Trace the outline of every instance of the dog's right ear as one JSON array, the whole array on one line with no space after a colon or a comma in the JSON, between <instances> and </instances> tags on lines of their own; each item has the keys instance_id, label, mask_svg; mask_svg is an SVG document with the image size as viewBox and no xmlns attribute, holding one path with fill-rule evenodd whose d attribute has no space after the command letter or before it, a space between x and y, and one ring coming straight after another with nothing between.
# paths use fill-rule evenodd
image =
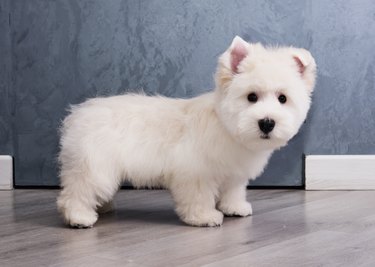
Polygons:
<instances>
[{"instance_id":1,"label":"dog's right ear","mask_svg":"<svg viewBox=\"0 0 375 267\"><path fill-rule=\"evenodd\" d=\"M249 51L249 44L242 39L241 37L237 36L233 39L233 40L228 52L230 53L230 66L233 73L239 73L238 67L239 65L242 61L248 55Z\"/></svg>"},{"instance_id":2,"label":"dog's right ear","mask_svg":"<svg viewBox=\"0 0 375 267\"><path fill-rule=\"evenodd\" d=\"M232 43L225 53L223 53L219 59L217 71L216 76L216 81L217 87L222 88L226 87L227 84L232 80L234 75L240 73L240 69L239 67L242 61L248 56L250 49L250 44L244 41L241 37L237 36L233 39Z\"/></svg>"}]
</instances>

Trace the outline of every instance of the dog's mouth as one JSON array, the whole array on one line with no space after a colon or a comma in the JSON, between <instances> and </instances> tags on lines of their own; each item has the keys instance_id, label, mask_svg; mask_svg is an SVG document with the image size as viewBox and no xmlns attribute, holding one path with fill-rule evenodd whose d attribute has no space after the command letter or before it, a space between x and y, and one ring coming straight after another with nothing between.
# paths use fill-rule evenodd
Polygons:
<instances>
[{"instance_id":1,"label":"dog's mouth","mask_svg":"<svg viewBox=\"0 0 375 267\"><path fill-rule=\"evenodd\" d=\"M266 140L270 139L270 136L268 134L264 134L260 136L260 138Z\"/></svg>"}]
</instances>

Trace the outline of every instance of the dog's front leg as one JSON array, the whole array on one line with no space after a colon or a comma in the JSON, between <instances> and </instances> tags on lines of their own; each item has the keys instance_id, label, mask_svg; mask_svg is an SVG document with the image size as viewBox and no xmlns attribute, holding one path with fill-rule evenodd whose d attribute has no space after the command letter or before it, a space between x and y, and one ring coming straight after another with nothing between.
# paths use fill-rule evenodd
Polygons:
<instances>
[{"instance_id":1,"label":"dog's front leg","mask_svg":"<svg viewBox=\"0 0 375 267\"><path fill-rule=\"evenodd\" d=\"M252 215L252 207L250 203L246 199L246 189L247 181L245 182L232 181L226 183L222 187L220 191L220 195L218 205L218 209L222 211L226 216L239 216L243 217L247 216Z\"/></svg>"},{"instance_id":2,"label":"dog's front leg","mask_svg":"<svg viewBox=\"0 0 375 267\"><path fill-rule=\"evenodd\" d=\"M176 211L182 221L183 221L187 224L195 226L210 226L208 227L219 226L222 224L224 215L215 208L215 192L211 185L211 187L203 181L196 178L194 178L181 181L174 181L170 188L169 187L176 205Z\"/></svg>"}]
</instances>

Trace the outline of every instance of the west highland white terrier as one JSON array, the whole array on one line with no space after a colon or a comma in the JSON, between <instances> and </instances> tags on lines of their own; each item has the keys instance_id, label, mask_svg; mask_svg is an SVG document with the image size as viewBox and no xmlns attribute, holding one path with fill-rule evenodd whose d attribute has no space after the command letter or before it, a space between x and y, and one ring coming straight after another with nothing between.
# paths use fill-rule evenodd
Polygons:
<instances>
[{"instance_id":1,"label":"west highland white terrier","mask_svg":"<svg viewBox=\"0 0 375 267\"><path fill-rule=\"evenodd\" d=\"M273 151L283 147L297 132L304 121L310 106L311 96L315 83L316 65L310 53L303 49L288 47L265 47L260 44L247 43L239 37L235 37L230 47L219 58L216 76L216 90L191 99L173 99L165 97L131 94L90 99L83 103L72 107L71 112L63 122L59 160L61 167L60 175L62 190L57 202L59 209L68 225L81 228L92 227L98 218L98 211L110 208L112 199L122 183L129 180L135 187L163 187L169 189L175 203L175 211L184 223L196 226L220 226L223 221L223 215L234 216L248 216L252 214L252 206L246 199L246 187L249 179L254 179L262 173Z\"/></svg>"}]
</instances>

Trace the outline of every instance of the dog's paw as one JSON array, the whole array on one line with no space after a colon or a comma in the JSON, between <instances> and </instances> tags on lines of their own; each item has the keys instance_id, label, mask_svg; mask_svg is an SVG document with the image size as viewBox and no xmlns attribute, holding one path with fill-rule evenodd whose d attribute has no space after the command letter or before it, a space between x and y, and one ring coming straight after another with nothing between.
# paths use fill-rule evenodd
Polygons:
<instances>
[{"instance_id":1,"label":"dog's paw","mask_svg":"<svg viewBox=\"0 0 375 267\"><path fill-rule=\"evenodd\" d=\"M94 226L92 225L75 224L71 224L69 225L71 228L78 229L86 229L91 228Z\"/></svg>"},{"instance_id":2,"label":"dog's paw","mask_svg":"<svg viewBox=\"0 0 375 267\"><path fill-rule=\"evenodd\" d=\"M98 218L98 216L96 212L91 212L80 210L76 210L74 211L70 211L68 216L65 215L66 219L66 223L73 228L78 228L80 229L85 228L89 228L93 227Z\"/></svg>"},{"instance_id":3,"label":"dog's paw","mask_svg":"<svg viewBox=\"0 0 375 267\"><path fill-rule=\"evenodd\" d=\"M242 202L228 203L220 203L218 207L226 216L237 216L244 217L252 215L252 207L250 203L246 201L240 201Z\"/></svg>"},{"instance_id":4,"label":"dog's paw","mask_svg":"<svg viewBox=\"0 0 375 267\"><path fill-rule=\"evenodd\" d=\"M188 215L182 217L181 219L187 224L194 226L207 227L214 227L221 226L223 222L223 219L224 215L220 211L214 210L210 210L208 211L202 212L198 214L197 213L191 214L186 214Z\"/></svg>"}]
</instances>

